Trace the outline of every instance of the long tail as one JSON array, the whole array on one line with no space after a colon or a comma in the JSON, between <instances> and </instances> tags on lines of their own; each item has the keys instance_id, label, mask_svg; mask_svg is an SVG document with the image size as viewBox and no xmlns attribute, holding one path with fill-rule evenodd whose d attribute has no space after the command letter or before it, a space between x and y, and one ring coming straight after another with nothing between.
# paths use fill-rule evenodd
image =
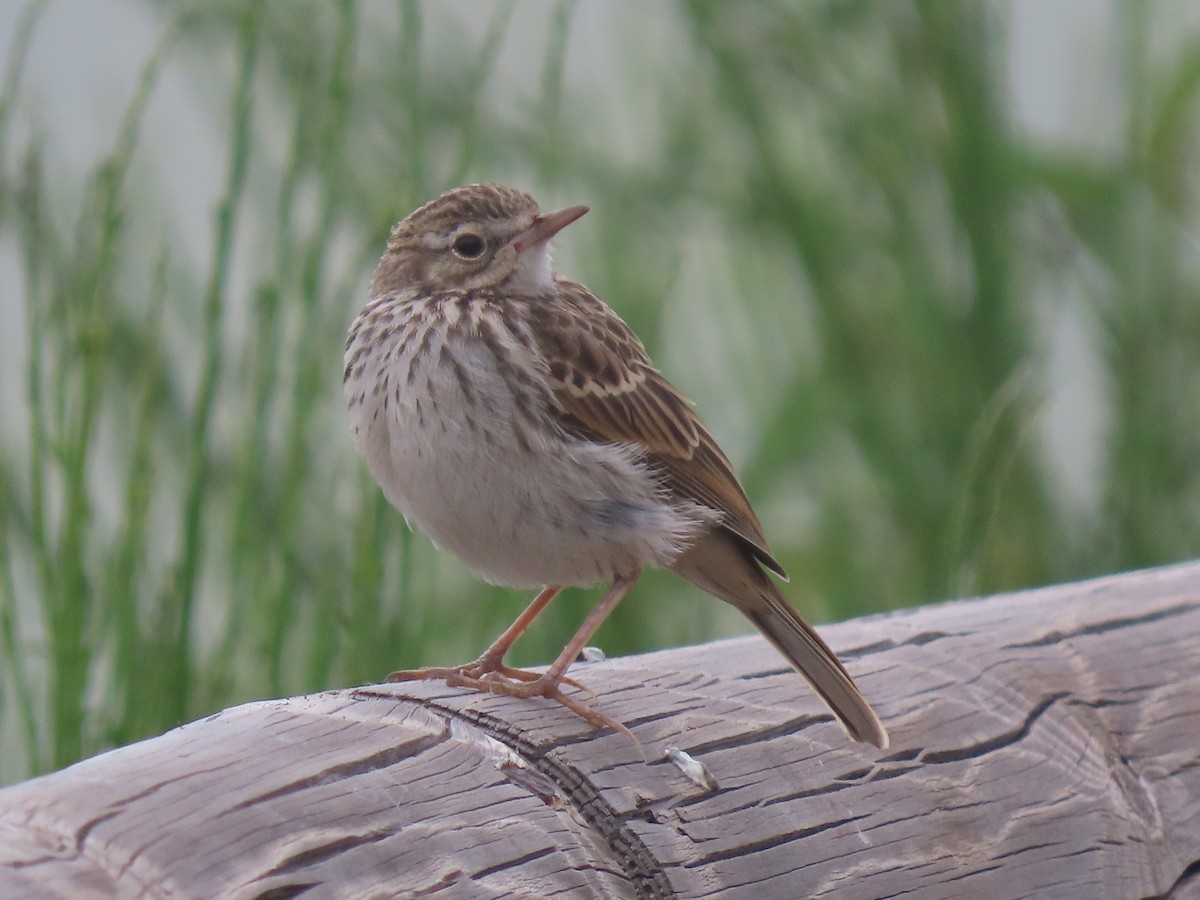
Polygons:
<instances>
[{"instance_id":1,"label":"long tail","mask_svg":"<svg viewBox=\"0 0 1200 900\"><path fill-rule=\"evenodd\" d=\"M824 701L852 739L885 749L889 742L887 731L840 661L820 637L799 615L762 569L734 538L718 530L703 538L678 559L671 568L678 574L710 593L736 606L789 661Z\"/></svg>"}]
</instances>

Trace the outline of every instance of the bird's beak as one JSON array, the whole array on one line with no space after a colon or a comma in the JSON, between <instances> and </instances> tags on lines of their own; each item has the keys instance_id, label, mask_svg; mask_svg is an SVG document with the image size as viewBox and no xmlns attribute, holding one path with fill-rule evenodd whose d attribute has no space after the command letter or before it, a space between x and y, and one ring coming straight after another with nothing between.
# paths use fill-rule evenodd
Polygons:
<instances>
[{"instance_id":1,"label":"bird's beak","mask_svg":"<svg viewBox=\"0 0 1200 900\"><path fill-rule=\"evenodd\" d=\"M542 244L548 241L563 228L575 221L590 210L587 206L580 205L537 216L529 229L517 236L511 245L518 256L531 247Z\"/></svg>"}]
</instances>

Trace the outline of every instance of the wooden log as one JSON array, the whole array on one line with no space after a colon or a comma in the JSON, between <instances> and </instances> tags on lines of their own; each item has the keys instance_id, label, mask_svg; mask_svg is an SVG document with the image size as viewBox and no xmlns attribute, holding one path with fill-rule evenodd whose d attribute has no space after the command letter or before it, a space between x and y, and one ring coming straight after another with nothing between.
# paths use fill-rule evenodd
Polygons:
<instances>
[{"instance_id":1,"label":"wooden log","mask_svg":"<svg viewBox=\"0 0 1200 900\"><path fill-rule=\"evenodd\" d=\"M374 686L241 706L0 792L0 897L254 897L511 896L753 898L1133 897L1200 896L1200 563L1070 585L930 607L823 628L891 729L892 747L883 752L848 742L802 681L757 637L583 665L572 672L599 694L593 705L627 723L645 746L646 760L619 734L595 731L551 702L483 696L431 684Z\"/></svg>"}]
</instances>

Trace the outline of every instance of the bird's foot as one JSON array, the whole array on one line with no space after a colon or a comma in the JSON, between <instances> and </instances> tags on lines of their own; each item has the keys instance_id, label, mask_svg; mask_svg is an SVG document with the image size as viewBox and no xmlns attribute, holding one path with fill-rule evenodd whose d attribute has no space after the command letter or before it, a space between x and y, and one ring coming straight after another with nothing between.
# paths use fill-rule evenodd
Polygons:
<instances>
[{"instance_id":1,"label":"bird's foot","mask_svg":"<svg viewBox=\"0 0 1200 900\"><path fill-rule=\"evenodd\" d=\"M490 690L486 685L494 681L505 682L533 683L544 677L541 673L533 672L508 666L503 661L485 654L474 661L457 667L431 667L393 672L386 677L385 682L404 682L428 680L442 680L451 686L471 687L480 690ZM593 699L596 695L590 689L571 678L564 676L559 681L588 694ZM492 692L507 693L504 689Z\"/></svg>"},{"instance_id":2,"label":"bird's foot","mask_svg":"<svg viewBox=\"0 0 1200 900\"><path fill-rule=\"evenodd\" d=\"M403 682L425 680L444 680L450 687L463 687L484 692L520 698L544 697L563 706L596 728L608 727L626 736L645 757L641 743L624 724L609 716L595 711L562 691L561 685L566 684L595 697L594 693L574 680L563 676L557 679L548 678L546 674L512 668L486 656L460 667L444 668L434 667L394 672L387 677L387 682Z\"/></svg>"},{"instance_id":3,"label":"bird's foot","mask_svg":"<svg viewBox=\"0 0 1200 900\"><path fill-rule=\"evenodd\" d=\"M461 678L446 681L450 684L466 686L489 692L520 698L544 697L561 705L596 728L610 728L628 738L645 757L641 743L624 724L612 717L594 710L583 703L562 692L561 684L566 683L584 690L578 683L566 678L555 680L543 674L530 679L526 677L535 673L521 672L520 681L494 675L469 682Z\"/></svg>"}]
</instances>

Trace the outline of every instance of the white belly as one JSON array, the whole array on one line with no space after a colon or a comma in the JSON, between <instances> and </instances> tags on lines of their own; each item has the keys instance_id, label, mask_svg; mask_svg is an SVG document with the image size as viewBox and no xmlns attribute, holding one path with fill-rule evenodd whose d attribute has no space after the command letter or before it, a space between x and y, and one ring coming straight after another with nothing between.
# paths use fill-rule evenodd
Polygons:
<instances>
[{"instance_id":1,"label":"white belly","mask_svg":"<svg viewBox=\"0 0 1200 900\"><path fill-rule=\"evenodd\" d=\"M438 357L435 339L422 350L422 362L410 382L407 356L388 361L388 391L374 392L369 386L387 373L366 368L357 382L347 382L357 446L387 497L409 522L483 578L510 587L583 586L648 567L668 566L694 539L700 527L713 518L712 512L692 504L668 502L634 448L577 440L543 425L536 429L520 424L513 383L498 374L494 352L481 343L459 357L467 385L428 368ZM526 409L550 421L545 398L522 392Z\"/></svg>"}]
</instances>

